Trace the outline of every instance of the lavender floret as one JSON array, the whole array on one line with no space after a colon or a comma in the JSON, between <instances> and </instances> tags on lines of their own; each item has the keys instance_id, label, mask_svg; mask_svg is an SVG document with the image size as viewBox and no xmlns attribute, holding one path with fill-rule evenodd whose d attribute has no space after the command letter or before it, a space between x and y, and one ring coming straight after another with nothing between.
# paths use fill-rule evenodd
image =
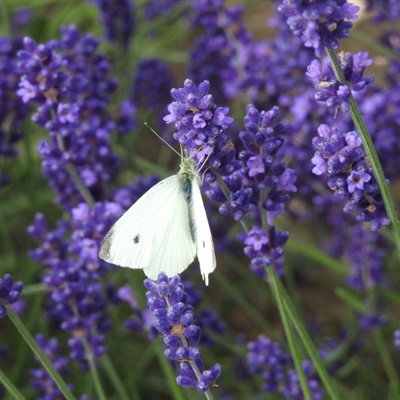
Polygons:
<instances>
[{"instance_id":1,"label":"lavender floret","mask_svg":"<svg viewBox=\"0 0 400 400\"><path fill-rule=\"evenodd\" d=\"M14 282L12 276L7 273L0 279L0 297L3 301L0 304L0 318L1 318L7 315L7 309L5 303L10 305L16 303L19 298L24 286L24 284L20 281Z\"/></svg>"}]
</instances>

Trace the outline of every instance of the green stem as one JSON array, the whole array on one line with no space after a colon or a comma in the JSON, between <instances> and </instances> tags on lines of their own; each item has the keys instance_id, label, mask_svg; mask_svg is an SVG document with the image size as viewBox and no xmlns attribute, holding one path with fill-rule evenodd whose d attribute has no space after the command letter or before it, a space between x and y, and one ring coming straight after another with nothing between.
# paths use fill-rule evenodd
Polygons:
<instances>
[{"instance_id":1,"label":"green stem","mask_svg":"<svg viewBox=\"0 0 400 400\"><path fill-rule=\"evenodd\" d=\"M76 170L74 165L70 163L66 163L65 168L70 175L72 179L75 183L79 190L86 203L92 208L94 207L95 203L95 202L90 192L84 185Z\"/></svg>"},{"instance_id":2,"label":"green stem","mask_svg":"<svg viewBox=\"0 0 400 400\"><path fill-rule=\"evenodd\" d=\"M325 367L321 360L315 347L303 323L280 280L278 278L276 281L278 289L283 301L286 312L296 329L299 336L313 363L315 368L323 383L327 392L332 400L339 400L339 398L335 387L331 381L331 379L327 372Z\"/></svg>"},{"instance_id":3,"label":"green stem","mask_svg":"<svg viewBox=\"0 0 400 400\"><path fill-rule=\"evenodd\" d=\"M59 373L54 367L35 340L26 328L22 321L15 312L9 304L0 299L0 303L7 307L7 314L10 319L14 325L25 341L34 353L42 365L53 380L62 393L66 400L75 400L75 398L70 391L67 386L63 379Z\"/></svg>"},{"instance_id":4,"label":"green stem","mask_svg":"<svg viewBox=\"0 0 400 400\"><path fill-rule=\"evenodd\" d=\"M389 379L389 386L391 393L396 394L395 398L399 398L400 394L399 379L389 351L387 347L387 342L385 338L384 338L380 329L373 329L373 336L383 364Z\"/></svg>"},{"instance_id":5,"label":"green stem","mask_svg":"<svg viewBox=\"0 0 400 400\"><path fill-rule=\"evenodd\" d=\"M93 354L91 350L90 346L85 337L83 337L83 345L85 349L85 357L89 364L90 375L91 375L93 385L94 385L97 395L96 399L97 398L100 400L106 400L107 398L104 392L99 376Z\"/></svg>"},{"instance_id":6,"label":"green stem","mask_svg":"<svg viewBox=\"0 0 400 400\"><path fill-rule=\"evenodd\" d=\"M5 36L11 37L10 19L10 15L8 11L7 4L5 1L2 1L1 4L1 13L3 17L3 32L0 32Z\"/></svg>"},{"instance_id":7,"label":"green stem","mask_svg":"<svg viewBox=\"0 0 400 400\"><path fill-rule=\"evenodd\" d=\"M350 114L357 131L361 139L368 158L381 193L387 215L391 223L394 240L399 260L400 260L400 227L393 200L388 187L380 161L370 135L353 96L350 91L349 105L350 103ZM329 58L336 77L342 84L347 84L336 55L334 51L330 49L326 49Z\"/></svg>"},{"instance_id":8,"label":"green stem","mask_svg":"<svg viewBox=\"0 0 400 400\"><path fill-rule=\"evenodd\" d=\"M176 383L175 380L175 375L169 362L164 355L164 352L160 341L156 341L157 345L156 351L159 361L159 362L166 377L172 396L173 400L185 400L184 395L183 397L182 391Z\"/></svg>"},{"instance_id":9,"label":"green stem","mask_svg":"<svg viewBox=\"0 0 400 400\"><path fill-rule=\"evenodd\" d=\"M296 345L291 325L288 319L288 316L286 312L278 283L280 279L277 274L274 265L267 268L269 280L275 300L277 304L280 315L284 328L286 336L289 346L291 355L293 359L295 366L297 372L299 377L300 383L305 400L311 400L311 394L308 385L306 376L303 369L299 350Z\"/></svg>"},{"instance_id":10,"label":"green stem","mask_svg":"<svg viewBox=\"0 0 400 400\"><path fill-rule=\"evenodd\" d=\"M124 400L130 400L130 398L126 391L124 386L111 361L107 355L102 356L102 364L110 379L114 387L119 399ZM137 396L132 396L132 400L139 398Z\"/></svg>"},{"instance_id":11,"label":"green stem","mask_svg":"<svg viewBox=\"0 0 400 400\"><path fill-rule=\"evenodd\" d=\"M25 400L25 399L22 395L3 372L1 368L0 369L0 382L2 385L12 397L12 399L17 400Z\"/></svg>"},{"instance_id":12,"label":"green stem","mask_svg":"<svg viewBox=\"0 0 400 400\"><path fill-rule=\"evenodd\" d=\"M69 162L65 163L65 169L69 174L76 185L86 203L92 208L94 207L95 203L94 199L90 192L85 186L79 175L76 170L75 165ZM66 154L65 144L62 135L57 135L57 141L61 151ZM56 119L56 115L53 109L52 115L54 122Z\"/></svg>"}]
</instances>

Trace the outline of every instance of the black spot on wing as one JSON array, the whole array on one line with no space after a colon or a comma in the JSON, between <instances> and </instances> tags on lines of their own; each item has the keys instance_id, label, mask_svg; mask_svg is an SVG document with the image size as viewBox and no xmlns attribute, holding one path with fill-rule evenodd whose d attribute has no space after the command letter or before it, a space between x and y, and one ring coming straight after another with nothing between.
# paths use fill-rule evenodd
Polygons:
<instances>
[{"instance_id":1,"label":"black spot on wing","mask_svg":"<svg viewBox=\"0 0 400 400\"><path fill-rule=\"evenodd\" d=\"M205 248L205 242L203 239L202 244L204 250Z\"/></svg>"},{"instance_id":2,"label":"black spot on wing","mask_svg":"<svg viewBox=\"0 0 400 400\"><path fill-rule=\"evenodd\" d=\"M109 262L113 262L112 261L111 253L110 253L113 240L114 232L113 226L104 238L100 249L99 256L102 259Z\"/></svg>"},{"instance_id":3,"label":"black spot on wing","mask_svg":"<svg viewBox=\"0 0 400 400\"><path fill-rule=\"evenodd\" d=\"M136 244L138 244L140 240L140 238L139 234L136 234L133 239L133 242Z\"/></svg>"}]
</instances>

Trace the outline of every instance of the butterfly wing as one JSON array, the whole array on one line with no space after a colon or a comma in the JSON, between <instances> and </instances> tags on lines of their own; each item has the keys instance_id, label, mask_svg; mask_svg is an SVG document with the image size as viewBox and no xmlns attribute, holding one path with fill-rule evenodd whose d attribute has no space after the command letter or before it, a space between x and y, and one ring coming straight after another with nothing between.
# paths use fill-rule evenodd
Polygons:
<instances>
[{"instance_id":1,"label":"butterfly wing","mask_svg":"<svg viewBox=\"0 0 400 400\"><path fill-rule=\"evenodd\" d=\"M196 242L196 246L197 256L199 261L201 273L206 285L208 285L208 276L216 267L216 261L213 241L208 221L197 178L192 180L192 195L190 207L191 207L191 216L193 220L193 224Z\"/></svg>"},{"instance_id":2,"label":"butterfly wing","mask_svg":"<svg viewBox=\"0 0 400 400\"><path fill-rule=\"evenodd\" d=\"M196 248L189 225L189 206L181 187L178 174L163 180L151 188L135 203L128 209L109 231L102 244L99 256L106 261L120 266L143 269L149 279L157 279L159 273L163 271L170 277L184 271L193 260L196 253Z\"/></svg>"}]
</instances>

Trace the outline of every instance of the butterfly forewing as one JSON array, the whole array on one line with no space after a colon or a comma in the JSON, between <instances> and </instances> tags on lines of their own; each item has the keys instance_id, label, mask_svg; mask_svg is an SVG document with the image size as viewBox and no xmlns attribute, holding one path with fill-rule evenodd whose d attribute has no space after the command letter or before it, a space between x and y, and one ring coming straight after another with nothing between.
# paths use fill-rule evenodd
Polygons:
<instances>
[{"instance_id":1,"label":"butterfly forewing","mask_svg":"<svg viewBox=\"0 0 400 400\"><path fill-rule=\"evenodd\" d=\"M196 247L190 230L189 217L189 206L185 194L181 189L179 175L174 175L160 182L145 193L116 223L110 230L103 242L100 252L100 258L119 266L142 269L150 279L157 279L158 274L163 270L169 277L184 271L193 260L196 253Z\"/></svg>"}]
</instances>

